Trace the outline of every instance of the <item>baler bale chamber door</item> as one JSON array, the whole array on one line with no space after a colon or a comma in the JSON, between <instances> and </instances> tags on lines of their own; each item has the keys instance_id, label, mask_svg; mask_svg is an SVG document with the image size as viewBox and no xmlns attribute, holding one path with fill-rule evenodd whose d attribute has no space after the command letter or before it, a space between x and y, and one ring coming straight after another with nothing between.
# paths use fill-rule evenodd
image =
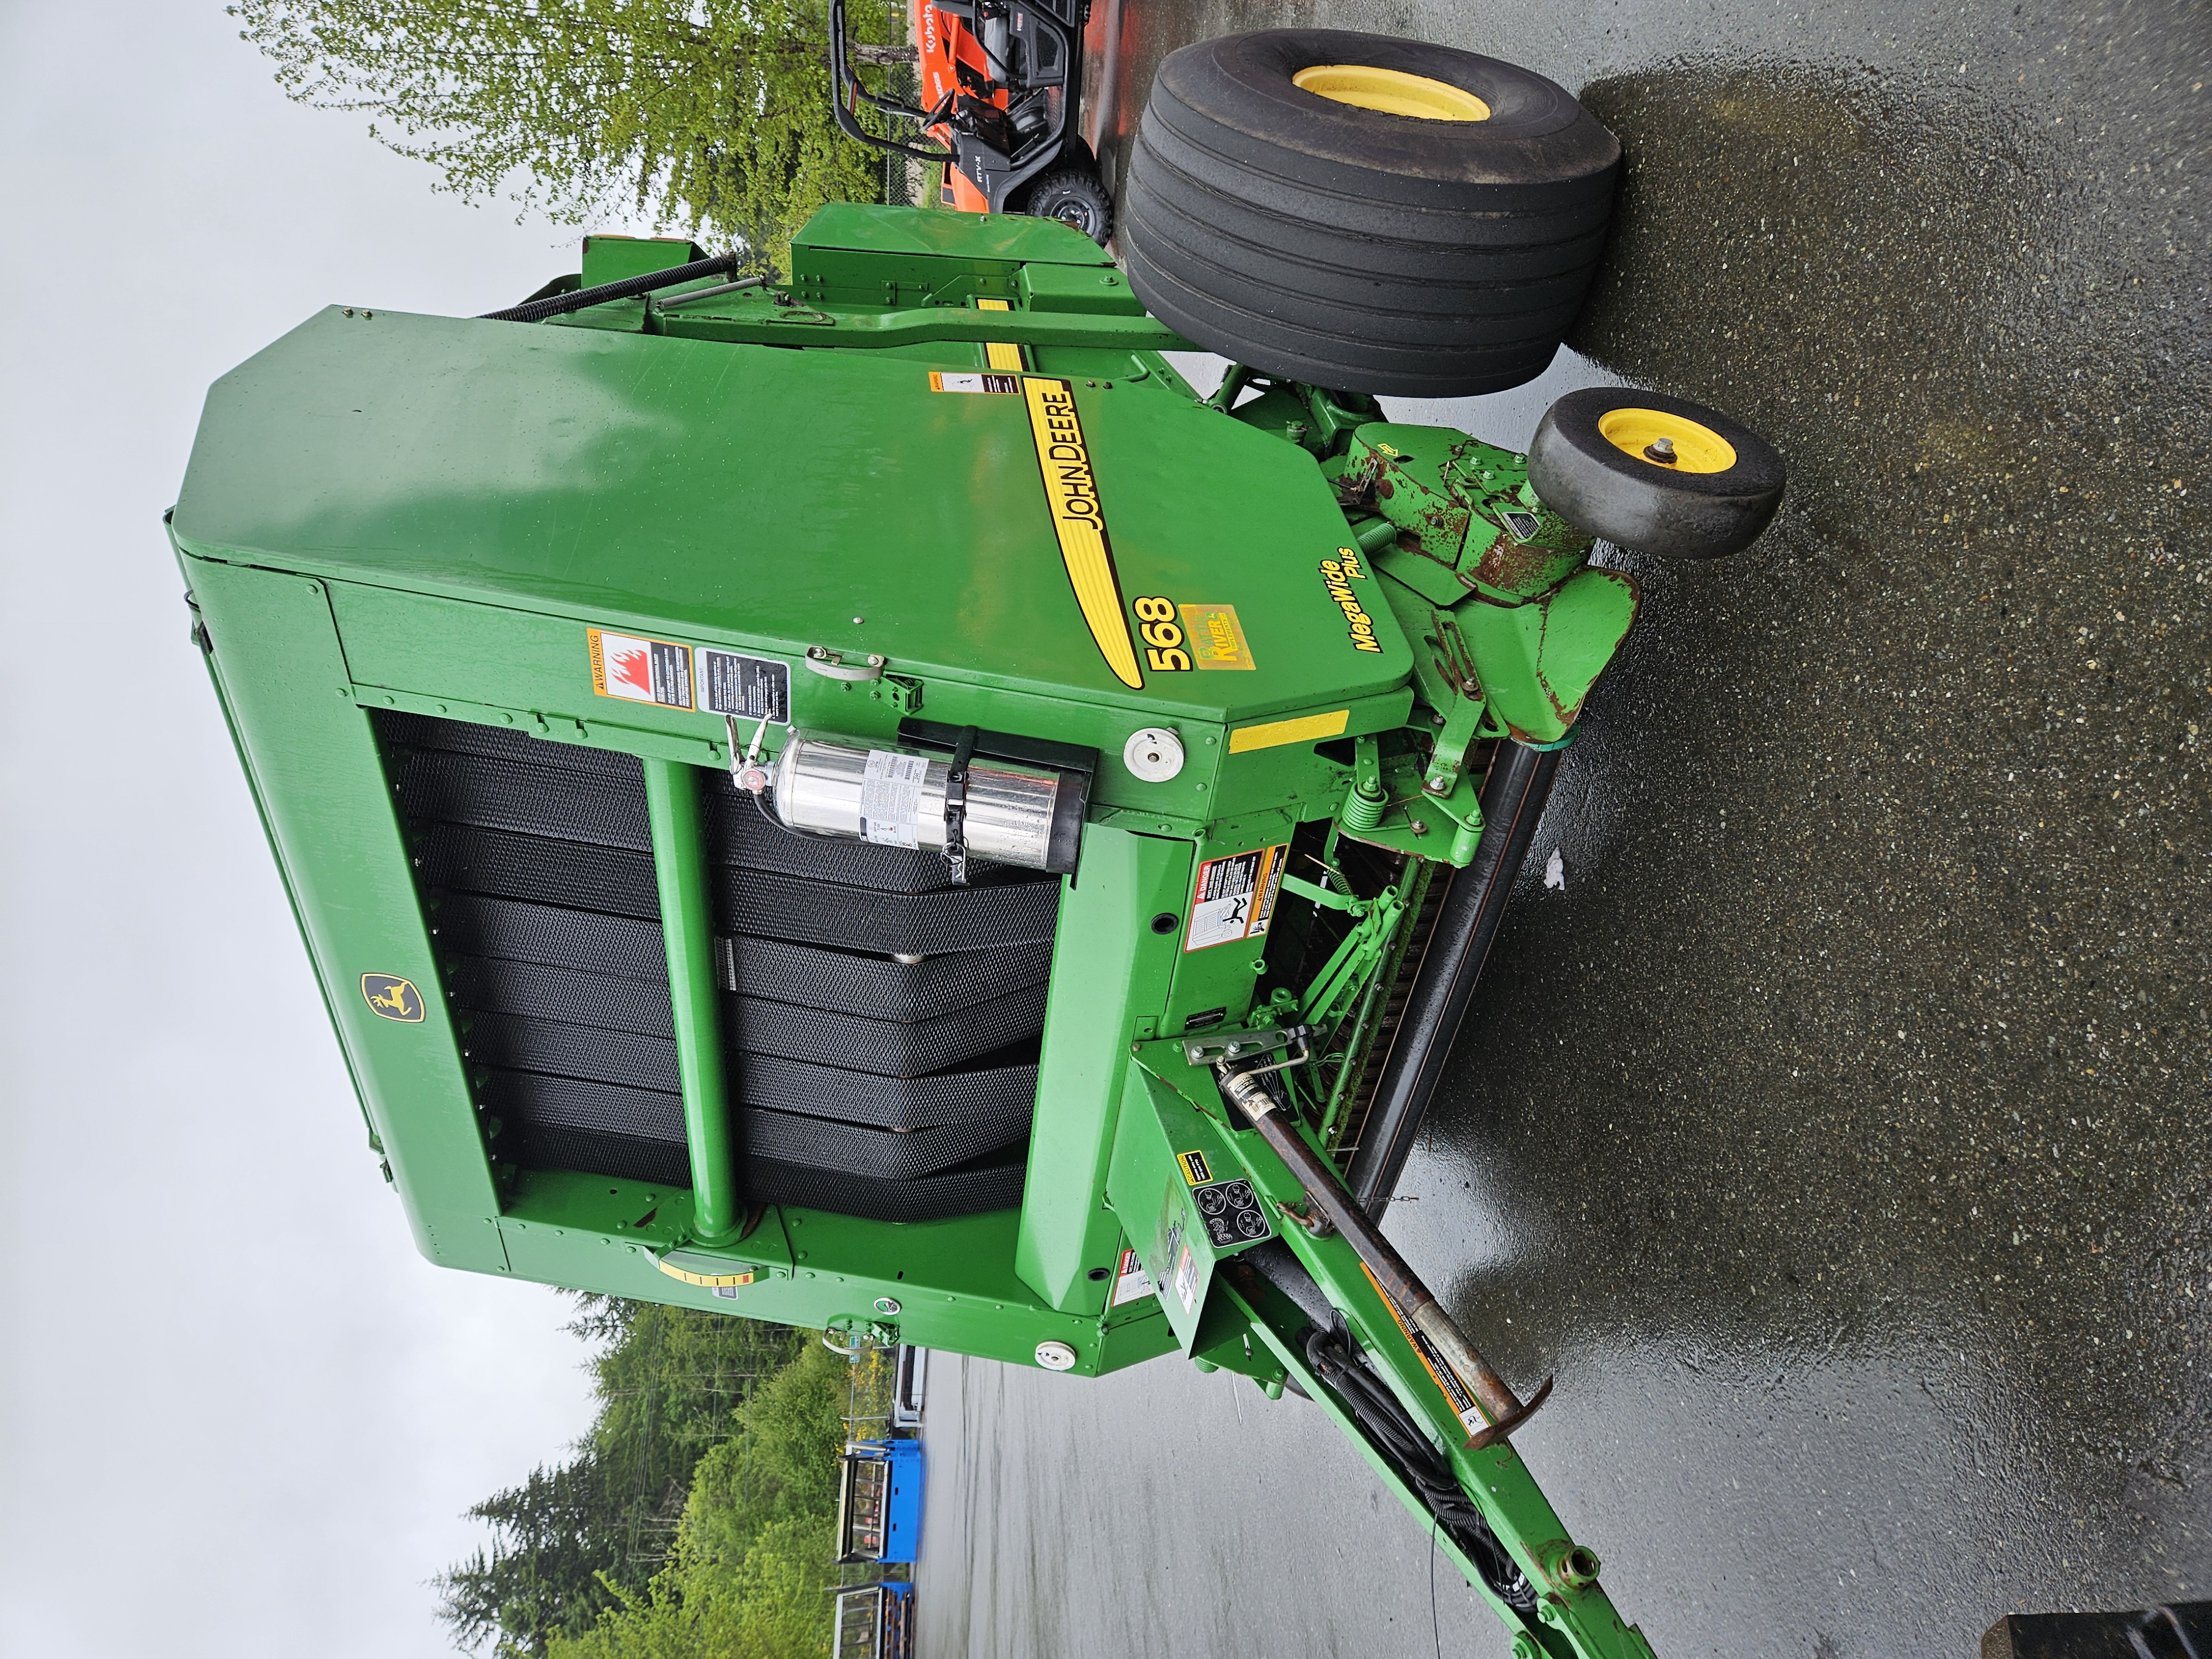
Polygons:
<instances>
[{"instance_id":1,"label":"baler bale chamber door","mask_svg":"<svg viewBox=\"0 0 2212 1659\"><path fill-rule=\"evenodd\" d=\"M1055 878L992 866L956 887L937 854L791 833L720 775L700 769L721 1018L743 1197L884 1220L920 1220L1003 1208L1018 1202L1060 893ZM454 720L386 712L375 719L453 1012L497 1161L521 1170L570 1170L675 1187L690 1185L684 1104L642 770L636 757Z\"/></svg>"}]
</instances>

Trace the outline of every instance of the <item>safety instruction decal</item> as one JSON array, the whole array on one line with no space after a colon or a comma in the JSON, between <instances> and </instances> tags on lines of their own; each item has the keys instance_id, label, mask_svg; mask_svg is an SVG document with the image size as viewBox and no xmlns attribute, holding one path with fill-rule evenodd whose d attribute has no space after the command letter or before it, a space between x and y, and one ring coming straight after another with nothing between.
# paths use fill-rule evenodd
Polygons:
<instances>
[{"instance_id":1,"label":"safety instruction decal","mask_svg":"<svg viewBox=\"0 0 2212 1659\"><path fill-rule=\"evenodd\" d=\"M1182 603L1179 609L1189 652L1198 670L1255 670L1256 665L1233 605Z\"/></svg>"},{"instance_id":2,"label":"safety instruction decal","mask_svg":"<svg viewBox=\"0 0 2212 1659\"><path fill-rule=\"evenodd\" d=\"M1162 1231L1155 1235L1156 1252L1155 1293L1164 1305L1181 1261L1188 1254L1184 1249L1186 1222L1181 1206L1176 1202L1170 1188L1161 1219ZM1191 1303L1187 1297L1185 1306L1188 1311Z\"/></svg>"},{"instance_id":3,"label":"safety instruction decal","mask_svg":"<svg viewBox=\"0 0 2212 1659\"><path fill-rule=\"evenodd\" d=\"M1210 1243L1218 1250L1252 1243L1270 1237L1273 1228L1249 1180L1238 1179L1198 1187L1192 1192Z\"/></svg>"},{"instance_id":4,"label":"safety instruction decal","mask_svg":"<svg viewBox=\"0 0 2212 1659\"><path fill-rule=\"evenodd\" d=\"M1451 1412L1471 1437L1489 1426L1489 1420L1474 1399L1471 1390L1438 1352L1427 1336L1412 1326L1392 1297L1382 1287L1372 1271L1363 1262L1362 1270L1447 1401Z\"/></svg>"},{"instance_id":5,"label":"safety instruction decal","mask_svg":"<svg viewBox=\"0 0 2212 1659\"><path fill-rule=\"evenodd\" d=\"M1265 935L1279 895L1286 846L1279 845L1201 862L1196 875L1184 945L1186 953Z\"/></svg>"},{"instance_id":6,"label":"safety instruction decal","mask_svg":"<svg viewBox=\"0 0 2212 1659\"><path fill-rule=\"evenodd\" d=\"M871 749L863 776L860 805L861 829L864 838L872 842L911 849L918 845L921 799L929 763L923 757Z\"/></svg>"},{"instance_id":7,"label":"safety instruction decal","mask_svg":"<svg viewBox=\"0 0 2212 1659\"><path fill-rule=\"evenodd\" d=\"M1174 1291L1187 1314L1194 1312L1199 1269L1198 1261L1188 1242L1177 1234L1179 1249L1173 1279Z\"/></svg>"},{"instance_id":8,"label":"safety instruction decal","mask_svg":"<svg viewBox=\"0 0 2212 1659\"><path fill-rule=\"evenodd\" d=\"M1134 1249L1125 1247L1121 1253L1109 1306L1118 1307L1155 1295L1155 1289Z\"/></svg>"},{"instance_id":9,"label":"safety instruction decal","mask_svg":"<svg viewBox=\"0 0 2212 1659\"><path fill-rule=\"evenodd\" d=\"M1177 1161L1188 1186L1195 1188L1210 1181L1212 1177L1209 1164L1203 1152L1195 1149L1177 1154Z\"/></svg>"},{"instance_id":10,"label":"safety instruction decal","mask_svg":"<svg viewBox=\"0 0 2212 1659\"><path fill-rule=\"evenodd\" d=\"M969 393L1014 394L1021 390L1021 379L1018 374L944 371L932 370L928 377L933 392Z\"/></svg>"},{"instance_id":11,"label":"safety instruction decal","mask_svg":"<svg viewBox=\"0 0 2212 1659\"><path fill-rule=\"evenodd\" d=\"M593 690L599 696L688 710L694 707L691 650L685 645L634 636L592 628L586 630Z\"/></svg>"},{"instance_id":12,"label":"safety instruction decal","mask_svg":"<svg viewBox=\"0 0 2212 1659\"><path fill-rule=\"evenodd\" d=\"M785 664L702 646L696 653L702 703L706 712L757 721L763 718L780 723L789 720L789 667Z\"/></svg>"}]
</instances>

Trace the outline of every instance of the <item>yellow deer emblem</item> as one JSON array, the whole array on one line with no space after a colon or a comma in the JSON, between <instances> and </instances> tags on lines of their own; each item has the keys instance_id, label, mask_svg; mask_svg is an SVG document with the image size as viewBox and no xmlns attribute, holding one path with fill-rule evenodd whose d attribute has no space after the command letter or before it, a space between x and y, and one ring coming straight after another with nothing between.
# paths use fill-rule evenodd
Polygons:
<instances>
[{"instance_id":1,"label":"yellow deer emblem","mask_svg":"<svg viewBox=\"0 0 2212 1659\"><path fill-rule=\"evenodd\" d=\"M392 975L370 973L362 975L362 993L371 1009L382 1018L408 1023L420 1023L424 1018L424 1006L420 994L409 979Z\"/></svg>"}]
</instances>

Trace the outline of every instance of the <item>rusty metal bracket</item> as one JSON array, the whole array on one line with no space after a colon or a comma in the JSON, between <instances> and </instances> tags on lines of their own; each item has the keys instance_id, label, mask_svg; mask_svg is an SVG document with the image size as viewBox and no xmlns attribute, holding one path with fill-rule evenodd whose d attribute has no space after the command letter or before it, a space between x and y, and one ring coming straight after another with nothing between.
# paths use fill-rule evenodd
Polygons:
<instances>
[{"instance_id":1,"label":"rusty metal bracket","mask_svg":"<svg viewBox=\"0 0 2212 1659\"><path fill-rule=\"evenodd\" d=\"M1468 1442L1469 1449L1478 1450L1505 1439L1530 1418L1548 1399L1553 1389L1554 1376L1547 1376L1528 1401L1472 1436Z\"/></svg>"}]
</instances>

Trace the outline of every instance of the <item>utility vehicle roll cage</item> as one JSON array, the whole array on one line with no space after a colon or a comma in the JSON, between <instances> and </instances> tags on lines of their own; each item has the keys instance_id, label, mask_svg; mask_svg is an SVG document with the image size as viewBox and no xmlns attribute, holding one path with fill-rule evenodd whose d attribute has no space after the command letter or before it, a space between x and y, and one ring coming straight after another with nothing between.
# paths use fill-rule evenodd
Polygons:
<instances>
[{"instance_id":1,"label":"utility vehicle roll cage","mask_svg":"<svg viewBox=\"0 0 2212 1659\"><path fill-rule=\"evenodd\" d=\"M853 67L847 40L845 0L830 0L829 27L833 82L832 112L838 128L846 137L886 152L933 164L949 164L969 179L994 212L1004 210L1014 193L1060 159L1068 149L1068 129L1079 101L1080 28L1088 7L1079 0L927 0L939 17L962 20L992 72L988 78L965 83L927 111L867 89ZM861 103L888 117L914 122L927 132L945 134L942 148L932 149L868 131L857 117ZM993 49L990 25L1003 21L1008 43L1005 54ZM992 100L1001 91L1009 100L1003 110Z\"/></svg>"}]
</instances>

